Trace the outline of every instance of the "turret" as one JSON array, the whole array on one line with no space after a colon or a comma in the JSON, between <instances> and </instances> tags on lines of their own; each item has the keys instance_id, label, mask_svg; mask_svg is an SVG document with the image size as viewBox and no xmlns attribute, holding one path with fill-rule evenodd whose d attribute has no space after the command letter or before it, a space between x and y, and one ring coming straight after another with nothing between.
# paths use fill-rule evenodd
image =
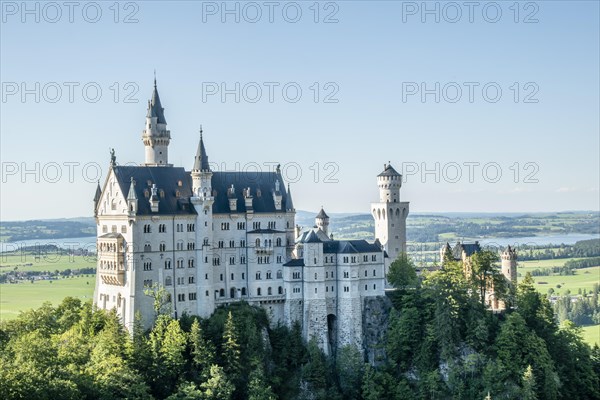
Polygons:
<instances>
[{"instance_id":1,"label":"turret","mask_svg":"<svg viewBox=\"0 0 600 400\"><path fill-rule=\"evenodd\" d=\"M517 280L517 254L515 249L508 246L502 253L501 258L501 265L502 273L506 279L516 284Z\"/></svg>"},{"instance_id":2,"label":"turret","mask_svg":"<svg viewBox=\"0 0 600 400\"><path fill-rule=\"evenodd\" d=\"M390 202L396 203L400 201L400 192L402 181L402 175L400 174L389 164L384 164L384 171L377 176L377 181L379 189L381 203Z\"/></svg>"},{"instance_id":3,"label":"turret","mask_svg":"<svg viewBox=\"0 0 600 400\"><path fill-rule=\"evenodd\" d=\"M203 140L203 131L201 125L200 130L200 137L196 154L194 158L194 164L191 172L192 182L192 190L195 198L196 197L207 199L212 197L212 188L211 186L212 174Z\"/></svg>"},{"instance_id":4,"label":"turret","mask_svg":"<svg viewBox=\"0 0 600 400\"><path fill-rule=\"evenodd\" d=\"M134 177L131 177L129 191L127 196L127 200L128 212L129 216L135 216L137 212L138 208L138 199L135 190L135 182L133 178Z\"/></svg>"},{"instance_id":5,"label":"turret","mask_svg":"<svg viewBox=\"0 0 600 400\"><path fill-rule=\"evenodd\" d=\"M323 208L322 207L320 211L318 214L315 219L315 223L317 228L321 229L327 236L328 232L329 222L329 217L325 212Z\"/></svg>"},{"instance_id":6,"label":"turret","mask_svg":"<svg viewBox=\"0 0 600 400\"><path fill-rule=\"evenodd\" d=\"M154 88L151 100L148 103L148 109L146 119L146 123L142 138L145 148L145 165L150 166L171 166L168 163L168 148L170 141L170 132L167 128L167 123L164 114L164 109L161 104L158 92L155 77L154 82Z\"/></svg>"}]
</instances>

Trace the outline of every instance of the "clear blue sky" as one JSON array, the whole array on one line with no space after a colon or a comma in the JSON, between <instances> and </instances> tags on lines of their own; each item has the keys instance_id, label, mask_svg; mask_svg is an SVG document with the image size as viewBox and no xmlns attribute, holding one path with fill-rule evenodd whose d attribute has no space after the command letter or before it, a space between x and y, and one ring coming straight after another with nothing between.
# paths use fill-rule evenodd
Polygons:
<instances>
[{"instance_id":1,"label":"clear blue sky","mask_svg":"<svg viewBox=\"0 0 600 400\"><path fill-rule=\"evenodd\" d=\"M272 19L265 3L227 2L228 9L239 9L239 24L235 14L222 14L223 2L120 2L116 24L113 2L99 2L102 15L96 19L95 3L79 2L69 22L69 9L61 5L61 15L43 3L27 3L33 13L25 13L20 2L3 2L1 32L1 134L2 186L0 202L2 220L91 216L97 163L102 166L104 179L109 160L109 148L114 146L118 162L143 162L141 136L154 70L171 135L170 162L189 169L193 161L199 125L203 125L209 160L225 168L281 163L291 180L296 208L316 211L322 204L329 212L368 212L370 202L378 199L375 177L388 160L406 175L401 198L411 202L411 211L478 211L503 212L599 209L599 47L599 3L595 1L519 2L517 17L513 2L480 2L472 11L458 2L459 10L444 3L427 2L429 9L439 8L439 23L434 14L423 13L422 2L321 2L316 24L314 2L274 2ZM206 91L222 84L232 90L240 82L240 102L231 94L224 99ZM434 92L439 81L439 104L433 92L421 98L421 83ZM303 97L293 104L294 87L301 87ZM265 82L276 82L272 103ZM100 99L93 104L94 86L103 90ZM256 88L257 82L263 95L253 104ZM421 175L423 167L434 171L439 162L439 172ZM125 95L139 88L131 97L138 103L126 102ZM70 103L68 82L76 82ZM503 91L497 102L493 102L497 86ZM288 83L288 98L283 97L282 87ZM315 81L319 88L319 100L315 101ZM473 87L473 102L469 101L469 84ZM121 88L115 103L115 82ZM323 101L328 93L337 103ZM63 88L55 103L56 86ZM298 7L303 14L293 24ZM88 83L88 98L81 90ZM123 23L127 16L138 22ZM463 95L457 100L456 85ZM469 163L474 166L469 180ZM298 167L303 176L295 178Z\"/></svg>"}]
</instances>

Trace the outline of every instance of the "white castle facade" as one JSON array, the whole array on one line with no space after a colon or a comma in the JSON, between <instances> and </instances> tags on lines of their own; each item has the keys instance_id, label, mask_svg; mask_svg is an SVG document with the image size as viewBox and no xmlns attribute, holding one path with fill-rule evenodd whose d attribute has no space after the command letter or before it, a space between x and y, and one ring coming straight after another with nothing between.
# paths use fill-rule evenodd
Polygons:
<instances>
[{"instance_id":1,"label":"white castle facade","mask_svg":"<svg viewBox=\"0 0 600 400\"><path fill-rule=\"evenodd\" d=\"M381 199L370 207L376 226L376 239L373 244L363 240L334 240L328 231L329 218L323 209L317 216L315 227L302 232L295 224L295 210L289 188L285 184L279 168L274 172L220 172L211 170L201 133L191 172L169 164L168 147L171 138L155 83L142 137L145 148L145 163L139 166L119 166L113 152L109 171L103 186L99 185L94 198L94 209L97 225L98 264L94 301L100 309L115 309L128 330L133 326L135 315L139 313L145 326L150 326L154 317L153 299L144 292L149 288L163 287L167 291L174 316L185 314L209 317L217 307L242 300L265 308L273 324L300 322L305 339L315 338L326 354L345 344L362 345L364 302L369 297L385 296L385 275L390 261L406 248L406 220L409 210L408 202L400 202L401 176L388 163L377 179Z\"/></svg>"}]
</instances>

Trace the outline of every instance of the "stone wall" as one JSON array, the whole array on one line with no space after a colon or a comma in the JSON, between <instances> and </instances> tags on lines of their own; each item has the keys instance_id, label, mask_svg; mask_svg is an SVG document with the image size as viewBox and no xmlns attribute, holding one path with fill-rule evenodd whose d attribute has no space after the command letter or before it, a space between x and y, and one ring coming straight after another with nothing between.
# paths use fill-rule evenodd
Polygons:
<instances>
[{"instance_id":1,"label":"stone wall","mask_svg":"<svg viewBox=\"0 0 600 400\"><path fill-rule=\"evenodd\" d=\"M364 306L362 316L363 349L368 362L373 365L381 365L386 361L387 357L385 347L386 334L389 323L389 316L392 305L390 299L386 296L378 296L376 297L369 297L365 298L363 304Z\"/></svg>"}]
</instances>

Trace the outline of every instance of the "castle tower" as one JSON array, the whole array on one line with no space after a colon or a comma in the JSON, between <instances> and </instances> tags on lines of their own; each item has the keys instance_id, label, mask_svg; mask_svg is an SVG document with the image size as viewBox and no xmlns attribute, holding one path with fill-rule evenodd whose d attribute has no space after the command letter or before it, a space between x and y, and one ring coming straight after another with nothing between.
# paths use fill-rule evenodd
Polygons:
<instances>
[{"instance_id":1,"label":"castle tower","mask_svg":"<svg viewBox=\"0 0 600 400\"><path fill-rule=\"evenodd\" d=\"M322 207L320 211L318 214L315 219L315 223L316 227L320 229L327 235L328 235L329 220L329 217L325 212L323 208Z\"/></svg>"},{"instance_id":2,"label":"castle tower","mask_svg":"<svg viewBox=\"0 0 600 400\"><path fill-rule=\"evenodd\" d=\"M393 262L401 252L406 252L406 221L409 211L409 202L400 202L400 190L402 182L402 176L389 163L384 165L384 171L377 176L377 180L380 198L378 203L372 203L371 207L372 211L372 215L375 221L375 236L381 243L388 254L390 262Z\"/></svg>"},{"instance_id":3,"label":"castle tower","mask_svg":"<svg viewBox=\"0 0 600 400\"><path fill-rule=\"evenodd\" d=\"M156 79L154 79L154 88L151 100L148 103L148 110L146 118L146 124L142 138L145 148L145 166L171 166L168 162L168 146L170 142L170 132L167 128L167 123L164 114L164 109L161 104L156 83Z\"/></svg>"},{"instance_id":4,"label":"castle tower","mask_svg":"<svg viewBox=\"0 0 600 400\"><path fill-rule=\"evenodd\" d=\"M200 138L191 172L192 182L192 196L190 200L197 212L197 216L195 233L196 237L196 259L201 270L199 276L205 276L206 273L211 274L212 246L214 240L212 227L213 221L212 206L214 202L211 183L213 174L210 168L206 151L203 140L203 134L202 127L200 127ZM207 296L199 309L200 316L207 317L211 315L215 305L213 296ZM212 280L200 279L198 285L200 293L213 293Z\"/></svg>"},{"instance_id":5,"label":"castle tower","mask_svg":"<svg viewBox=\"0 0 600 400\"><path fill-rule=\"evenodd\" d=\"M515 249L509 246L502 252L501 259L501 267L502 273L506 278L506 279L515 284L516 284L517 280L517 254Z\"/></svg>"}]
</instances>

